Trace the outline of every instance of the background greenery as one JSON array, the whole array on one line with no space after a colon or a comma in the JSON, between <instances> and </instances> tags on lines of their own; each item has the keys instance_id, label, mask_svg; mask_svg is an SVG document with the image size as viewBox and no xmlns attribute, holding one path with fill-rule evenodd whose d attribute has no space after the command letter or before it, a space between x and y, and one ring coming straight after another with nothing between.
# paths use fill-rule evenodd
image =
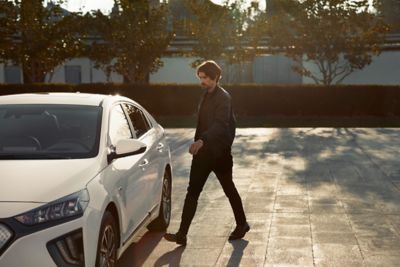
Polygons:
<instances>
[{"instance_id":1,"label":"background greenery","mask_svg":"<svg viewBox=\"0 0 400 267\"><path fill-rule=\"evenodd\" d=\"M278 127L291 126L312 126L316 125L323 126L399 126L400 110L400 86L362 86L346 85L334 86L312 85L225 85L224 87L232 96L235 113L241 126L274 126ZM198 85L187 85L165 84L152 85L144 84L84 84L80 85L32 84L30 85L0 85L0 95L23 93L66 92L96 93L103 94L117 94L131 98L141 104L158 119L168 126L182 127L195 125L195 117L197 110L198 102L203 91Z\"/></svg>"}]
</instances>

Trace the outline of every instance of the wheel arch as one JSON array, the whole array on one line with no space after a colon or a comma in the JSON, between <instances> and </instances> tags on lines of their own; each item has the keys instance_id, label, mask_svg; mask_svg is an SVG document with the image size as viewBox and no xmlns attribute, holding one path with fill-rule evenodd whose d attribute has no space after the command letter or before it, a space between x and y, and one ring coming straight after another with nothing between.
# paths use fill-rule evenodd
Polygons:
<instances>
[{"instance_id":1,"label":"wheel arch","mask_svg":"<svg viewBox=\"0 0 400 267\"><path fill-rule=\"evenodd\" d=\"M121 247L121 232L120 217L116 206L114 202L110 202L107 206L104 212L104 213L108 211L110 212L115 220L117 227L118 235L118 248Z\"/></svg>"}]
</instances>

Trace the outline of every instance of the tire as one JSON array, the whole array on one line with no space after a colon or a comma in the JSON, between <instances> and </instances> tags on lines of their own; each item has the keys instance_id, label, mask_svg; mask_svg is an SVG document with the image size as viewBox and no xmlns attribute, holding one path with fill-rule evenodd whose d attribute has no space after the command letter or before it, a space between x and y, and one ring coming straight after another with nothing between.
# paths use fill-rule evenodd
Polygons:
<instances>
[{"instance_id":1,"label":"tire","mask_svg":"<svg viewBox=\"0 0 400 267\"><path fill-rule=\"evenodd\" d=\"M147 226L148 230L151 231L155 232L160 231L165 231L168 227L170 222L171 214L171 188L172 190L171 177L170 173L167 169L164 175L162 193L160 205L160 209L158 217Z\"/></svg>"},{"instance_id":2,"label":"tire","mask_svg":"<svg viewBox=\"0 0 400 267\"><path fill-rule=\"evenodd\" d=\"M96 261L96 267L115 267L117 263L118 234L116 222L110 211L106 211L103 217L99 235L97 250Z\"/></svg>"}]
</instances>

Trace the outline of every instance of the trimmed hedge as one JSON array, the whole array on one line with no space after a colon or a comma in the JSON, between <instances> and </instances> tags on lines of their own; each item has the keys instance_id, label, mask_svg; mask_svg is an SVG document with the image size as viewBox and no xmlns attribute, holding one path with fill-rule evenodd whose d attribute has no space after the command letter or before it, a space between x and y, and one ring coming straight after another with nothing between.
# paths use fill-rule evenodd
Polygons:
<instances>
[{"instance_id":1,"label":"trimmed hedge","mask_svg":"<svg viewBox=\"0 0 400 267\"><path fill-rule=\"evenodd\" d=\"M400 116L400 86L356 85L327 86L307 85L225 85L224 88L231 93L235 112L238 116ZM118 94L126 96L138 102L156 116L188 116L195 115L199 99L203 91L198 85L183 85L169 84L147 85L137 84L133 85L117 84L89 84L75 85L53 84L34 84L32 85L0 85L0 95L24 93L51 92L74 92L108 94Z\"/></svg>"}]
</instances>

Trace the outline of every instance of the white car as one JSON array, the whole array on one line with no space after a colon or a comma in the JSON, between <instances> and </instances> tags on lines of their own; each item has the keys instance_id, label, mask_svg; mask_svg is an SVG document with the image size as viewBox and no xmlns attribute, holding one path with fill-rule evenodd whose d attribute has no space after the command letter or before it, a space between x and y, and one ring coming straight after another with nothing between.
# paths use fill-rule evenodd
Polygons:
<instances>
[{"instance_id":1,"label":"white car","mask_svg":"<svg viewBox=\"0 0 400 267\"><path fill-rule=\"evenodd\" d=\"M142 228L147 226L151 230L163 231L167 228L170 220L172 171L169 146L166 142L164 130L146 110L137 103L125 97L76 93L43 93L0 96L0 267L47 266L115 266L117 260Z\"/></svg>"}]
</instances>

